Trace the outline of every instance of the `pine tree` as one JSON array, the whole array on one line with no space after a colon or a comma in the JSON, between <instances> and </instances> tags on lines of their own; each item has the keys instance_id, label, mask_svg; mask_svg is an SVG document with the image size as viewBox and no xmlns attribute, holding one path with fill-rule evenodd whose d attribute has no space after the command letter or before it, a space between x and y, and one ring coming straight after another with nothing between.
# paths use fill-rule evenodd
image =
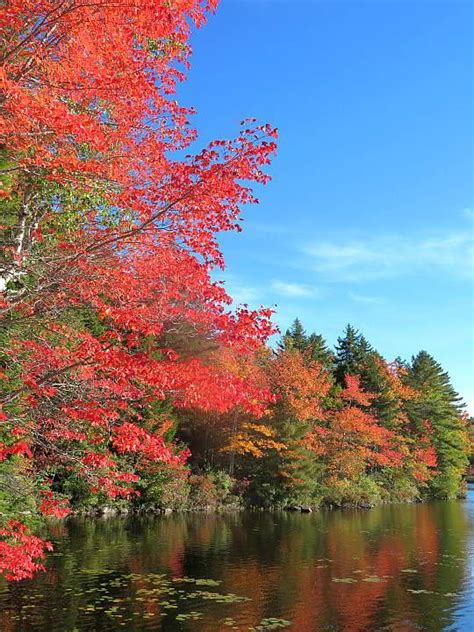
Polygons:
<instances>
[{"instance_id":1,"label":"pine tree","mask_svg":"<svg viewBox=\"0 0 474 632\"><path fill-rule=\"evenodd\" d=\"M290 328L286 330L285 334L278 345L281 350L288 349L296 349L303 352L308 346L308 337L304 328L301 322L298 318L295 318Z\"/></svg>"},{"instance_id":2,"label":"pine tree","mask_svg":"<svg viewBox=\"0 0 474 632\"><path fill-rule=\"evenodd\" d=\"M406 383L419 391L419 396L414 400L407 403L407 411L414 433L421 432L427 422L431 428L431 435L437 458L437 473L431 483L432 494L441 498L454 498L460 493L463 475L467 467L467 434L466 423L463 413L464 403L452 386L449 376L435 359L425 351L420 351L417 356L413 357L406 376Z\"/></svg>"},{"instance_id":3,"label":"pine tree","mask_svg":"<svg viewBox=\"0 0 474 632\"><path fill-rule=\"evenodd\" d=\"M322 364L325 368L332 369L335 362L335 355L328 347L322 335L313 333L308 338L308 346L311 350L311 359Z\"/></svg>"},{"instance_id":4,"label":"pine tree","mask_svg":"<svg viewBox=\"0 0 474 632\"><path fill-rule=\"evenodd\" d=\"M336 348L336 379L339 384L344 385L344 375L349 374L359 376L362 388L373 396L370 410L377 417L380 424L385 428L392 429L397 425L397 420L401 412L401 403L393 390L393 385L387 373L387 364L383 357L378 353L361 333L349 324L345 330L343 338L339 338Z\"/></svg>"},{"instance_id":5,"label":"pine tree","mask_svg":"<svg viewBox=\"0 0 474 632\"><path fill-rule=\"evenodd\" d=\"M337 383L344 385L344 378L346 374L361 375L363 367L367 360L368 355L374 351L368 342L360 332L348 323L345 330L343 337L339 337L336 347L336 367L335 374Z\"/></svg>"},{"instance_id":6,"label":"pine tree","mask_svg":"<svg viewBox=\"0 0 474 632\"><path fill-rule=\"evenodd\" d=\"M362 362L358 373L361 378L361 382L365 390L374 396L372 401L371 410L377 417L382 426L389 429L394 429L397 423L401 410L402 403L399 398L393 383L389 376L390 372L390 368L384 359L379 353L369 346L370 350L365 356Z\"/></svg>"},{"instance_id":7,"label":"pine tree","mask_svg":"<svg viewBox=\"0 0 474 632\"><path fill-rule=\"evenodd\" d=\"M280 351L292 349L307 353L306 357L310 360L321 363L325 368L332 369L335 361L335 355L328 347L326 342L322 335L313 332L308 336L300 320L296 318L279 343L278 347Z\"/></svg>"}]
</instances>

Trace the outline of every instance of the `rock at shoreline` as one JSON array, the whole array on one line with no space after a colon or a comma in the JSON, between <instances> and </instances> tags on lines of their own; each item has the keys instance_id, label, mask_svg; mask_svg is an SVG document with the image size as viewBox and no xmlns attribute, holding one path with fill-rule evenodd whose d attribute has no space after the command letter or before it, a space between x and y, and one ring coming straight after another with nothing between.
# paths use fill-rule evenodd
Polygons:
<instances>
[{"instance_id":1,"label":"rock at shoreline","mask_svg":"<svg viewBox=\"0 0 474 632\"><path fill-rule=\"evenodd\" d=\"M308 505L292 505L285 507L285 511L299 512L304 513L312 513L312 508Z\"/></svg>"}]
</instances>

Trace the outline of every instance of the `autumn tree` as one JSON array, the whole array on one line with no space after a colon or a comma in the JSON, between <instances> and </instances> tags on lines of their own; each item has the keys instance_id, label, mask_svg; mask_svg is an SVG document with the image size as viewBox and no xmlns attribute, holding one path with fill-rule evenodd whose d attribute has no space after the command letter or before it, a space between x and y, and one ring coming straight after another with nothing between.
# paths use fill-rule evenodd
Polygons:
<instances>
[{"instance_id":1,"label":"autumn tree","mask_svg":"<svg viewBox=\"0 0 474 632\"><path fill-rule=\"evenodd\" d=\"M69 511L67 500L60 494L72 472L91 490L112 497L131 497L141 471L158 462L178 467L187 460L187 451L166 441L167 415L157 402L171 402L174 407L224 411L237 406L255 411L256 386L210 361L206 354L182 353L170 339L185 335L205 339L218 348L231 347L244 356L259 347L273 331L268 310L230 309L231 301L220 283L211 280L211 270L224 264L215 233L238 228L241 205L255 200L246 182L268 182L263 170L275 150L275 129L245 121L235 141L216 140L195 156L173 157L197 138L188 120L193 110L180 106L173 95L188 65L190 28L202 24L207 11L216 7L216 1L185 0L177 4L162 0L61 2L10 0L2 9L0 20L2 48L1 146L3 251L0 263L3 367L0 458L4 477L25 475L33 484L34 512L61 517ZM32 574L41 555L41 543L18 522L11 522L2 530L0 569L16 579Z\"/></svg>"},{"instance_id":2,"label":"autumn tree","mask_svg":"<svg viewBox=\"0 0 474 632\"><path fill-rule=\"evenodd\" d=\"M372 395L370 408L382 425L387 428L392 430L396 429L403 414L403 404L405 396L409 396L409 392L401 383L400 376L406 371L399 362L388 363L382 356L367 340L364 336L350 325L347 325L343 338L339 338L336 348L337 359L336 364L336 379L340 382L347 375L359 375L361 386Z\"/></svg>"},{"instance_id":3,"label":"autumn tree","mask_svg":"<svg viewBox=\"0 0 474 632\"><path fill-rule=\"evenodd\" d=\"M320 438L317 428L324 415L324 400L332 385L331 377L321 364L310 359L310 350L302 352L295 348L280 350L267 366L271 389L276 399L269 409L269 413L261 419L272 429L279 448L267 451L251 469L251 487L250 492L254 501L273 505L298 504L318 504L320 499L321 469L317 454L321 451Z\"/></svg>"}]
</instances>

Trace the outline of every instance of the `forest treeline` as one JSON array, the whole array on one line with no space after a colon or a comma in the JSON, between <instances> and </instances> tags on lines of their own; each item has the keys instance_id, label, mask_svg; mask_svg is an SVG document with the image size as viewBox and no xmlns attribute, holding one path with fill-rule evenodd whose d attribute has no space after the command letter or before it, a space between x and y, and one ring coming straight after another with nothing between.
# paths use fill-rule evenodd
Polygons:
<instances>
[{"instance_id":1,"label":"forest treeline","mask_svg":"<svg viewBox=\"0 0 474 632\"><path fill-rule=\"evenodd\" d=\"M220 414L191 410L175 411L172 439L191 448L184 476L170 471L143 477L143 493L138 502L163 507L212 507L231 504L265 507L371 505L383 502L421 500L428 497L453 498L464 493L463 478L466 472L468 444L467 421L462 401L453 388L448 375L437 361L425 351L421 351L408 362L398 359L389 364L354 327L348 325L332 351L321 335L313 333L308 336L297 318L274 349L263 347L251 358L233 358L240 372L252 373L271 394L267 408L255 416L240 408Z\"/></svg>"},{"instance_id":2,"label":"forest treeline","mask_svg":"<svg viewBox=\"0 0 474 632\"><path fill-rule=\"evenodd\" d=\"M69 511L103 513L130 511L197 510L221 510L254 507L269 509L368 506L386 502L410 502L433 498L451 499L463 495L470 441L464 405L440 364L427 351L421 351L408 362L398 359L389 364L354 327L348 324L332 351L319 333L307 334L298 318L273 348L265 345L245 356L219 346L214 338L190 332L189 328L164 334L158 345L177 357L218 363L239 378L250 381L261 399L221 411L204 407L176 406L170 397L149 402L146 415L140 415L139 428L154 429L173 456L153 455L145 445L139 446L133 428L121 425L120 440L114 439L111 448L120 470L129 473L127 481L136 483L134 491L125 494L118 489L89 485L83 471L64 466L60 457L46 464L53 492L49 500L56 516ZM29 477L18 449L15 457L0 464L0 472L28 489ZM17 491L0 496L2 513L14 515L27 498L32 516L37 509L33 492L19 498ZM75 429L76 435L63 438L79 442L88 440ZM90 328L98 325L92 313L85 319ZM41 454L41 446L34 446L36 461ZM88 409L97 417L108 412ZM84 320L83 307L75 314ZM144 433L138 441L147 441Z\"/></svg>"},{"instance_id":3,"label":"forest treeline","mask_svg":"<svg viewBox=\"0 0 474 632\"><path fill-rule=\"evenodd\" d=\"M104 506L178 509L204 507L371 504L391 500L411 500L428 496L452 498L461 492L466 460L466 430L459 401L441 367L424 351L408 363L387 364L359 333L349 327L332 353L318 334L307 336L297 321L274 352L267 344L275 332L270 308L233 307L223 284L214 280L226 265L216 236L222 231L241 230L241 206L256 202L252 187L269 182L268 166L276 151L277 129L249 118L239 123L234 140L216 139L194 154L198 134L191 124L193 109L176 101L176 85L185 79L190 57L189 35L218 4L216 0L122 0L119 4L108 0L9 0L0 8L0 177L1 232L0 285L0 571L13 581L33 576L51 545L36 534L47 517L62 518L76 510L94 510Z\"/></svg>"}]
</instances>

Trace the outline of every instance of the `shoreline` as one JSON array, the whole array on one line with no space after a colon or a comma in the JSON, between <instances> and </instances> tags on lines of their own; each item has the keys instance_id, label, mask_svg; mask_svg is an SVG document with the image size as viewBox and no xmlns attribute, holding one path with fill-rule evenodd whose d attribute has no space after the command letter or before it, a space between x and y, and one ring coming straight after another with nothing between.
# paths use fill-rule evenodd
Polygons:
<instances>
[{"instance_id":1,"label":"shoreline","mask_svg":"<svg viewBox=\"0 0 474 632\"><path fill-rule=\"evenodd\" d=\"M88 511L79 510L70 514L67 519L74 518L100 518L98 519L121 517L169 516L174 515L198 515L250 513L272 513L305 514L324 512L355 510L369 510L390 505L407 505L424 504L432 502L445 502L449 499L430 497L402 501L388 501L374 504L366 503L339 505L324 504L319 506L303 505L292 505L281 507L237 506L208 506L178 509L168 508L122 508L106 506ZM466 497L467 489L464 494L457 497L452 501L463 501Z\"/></svg>"}]
</instances>

